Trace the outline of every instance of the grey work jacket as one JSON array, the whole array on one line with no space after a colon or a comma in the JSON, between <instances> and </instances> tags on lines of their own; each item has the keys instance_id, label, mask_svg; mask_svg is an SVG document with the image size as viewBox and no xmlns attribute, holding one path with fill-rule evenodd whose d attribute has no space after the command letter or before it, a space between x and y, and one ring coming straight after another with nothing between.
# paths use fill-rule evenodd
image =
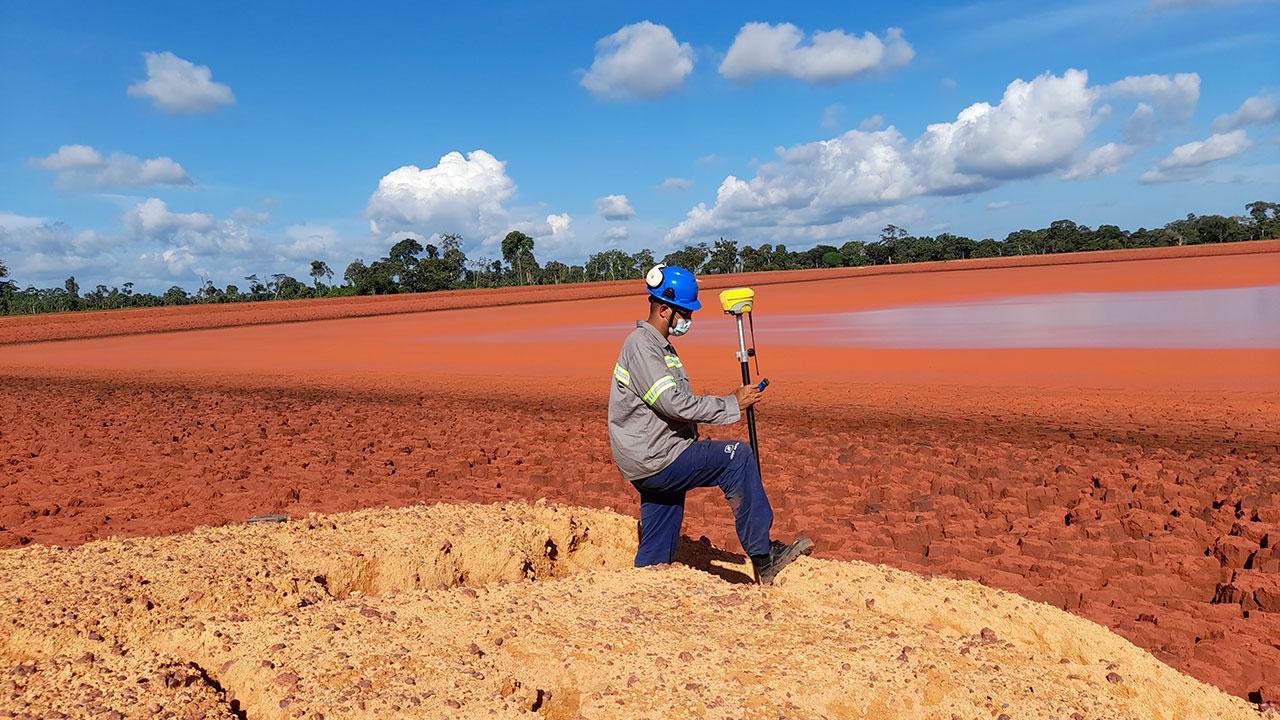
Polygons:
<instances>
[{"instance_id":1,"label":"grey work jacket","mask_svg":"<svg viewBox=\"0 0 1280 720\"><path fill-rule=\"evenodd\" d=\"M641 320L624 342L614 369L608 409L608 429L613 456L624 480L633 481L649 477L663 470L698 438L697 423L732 424L741 418L736 396L697 396L692 393L689 378L673 346L650 324Z\"/></svg>"}]
</instances>

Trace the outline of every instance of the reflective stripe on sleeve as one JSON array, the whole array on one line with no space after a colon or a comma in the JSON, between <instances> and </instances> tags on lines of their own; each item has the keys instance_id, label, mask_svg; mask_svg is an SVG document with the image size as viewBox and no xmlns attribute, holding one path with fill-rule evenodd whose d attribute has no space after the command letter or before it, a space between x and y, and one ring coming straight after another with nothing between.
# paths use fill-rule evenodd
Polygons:
<instances>
[{"instance_id":1,"label":"reflective stripe on sleeve","mask_svg":"<svg viewBox=\"0 0 1280 720\"><path fill-rule=\"evenodd\" d=\"M682 364L679 358L673 355L665 355L664 358L665 363L668 368L683 368Z\"/></svg>"},{"instance_id":2,"label":"reflective stripe on sleeve","mask_svg":"<svg viewBox=\"0 0 1280 720\"><path fill-rule=\"evenodd\" d=\"M615 364L614 373L614 378L624 385L630 386L630 376L629 372L618 364Z\"/></svg>"},{"instance_id":3,"label":"reflective stripe on sleeve","mask_svg":"<svg viewBox=\"0 0 1280 720\"><path fill-rule=\"evenodd\" d=\"M669 375L664 375L655 382L643 396L643 400L651 406L655 403L662 393L676 385L675 378Z\"/></svg>"}]
</instances>

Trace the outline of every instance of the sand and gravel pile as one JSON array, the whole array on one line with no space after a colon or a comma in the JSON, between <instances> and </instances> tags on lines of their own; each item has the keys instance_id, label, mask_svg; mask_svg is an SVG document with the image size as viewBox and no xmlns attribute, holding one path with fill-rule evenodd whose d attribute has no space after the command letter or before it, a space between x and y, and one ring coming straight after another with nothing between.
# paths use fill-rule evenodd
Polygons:
<instances>
[{"instance_id":1,"label":"sand and gravel pile","mask_svg":"<svg viewBox=\"0 0 1280 720\"><path fill-rule=\"evenodd\" d=\"M1177 672L1101 626L1049 606L966 581L930 579L872 564L801 559L771 589L749 585L744 558L702 542L685 543L675 566L640 571L628 567L635 542L634 520L608 511L514 503L499 505L435 505L300 518L284 524L203 528L178 536L92 542L75 548L35 546L0 553L0 717L339 718L343 717L752 718L1243 718L1260 716L1250 704Z\"/></svg>"}]
</instances>

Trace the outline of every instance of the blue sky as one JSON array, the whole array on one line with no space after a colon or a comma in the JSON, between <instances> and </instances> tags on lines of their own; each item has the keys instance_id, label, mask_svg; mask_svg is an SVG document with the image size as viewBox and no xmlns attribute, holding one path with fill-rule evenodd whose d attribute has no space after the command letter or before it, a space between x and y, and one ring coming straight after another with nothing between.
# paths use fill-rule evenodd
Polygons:
<instances>
[{"instance_id":1,"label":"blue sky","mask_svg":"<svg viewBox=\"0 0 1280 720\"><path fill-rule=\"evenodd\" d=\"M135 281L140 289L236 282L249 272L304 274L310 258L326 259L339 274L354 257L372 259L400 237L462 232L471 257L497 256L496 240L515 227L535 236L538 257L576 262L605 247L657 250L722 236L794 247L874 238L887 221L924 235L947 231L983 238L1068 217L1090 225L1153 226L1188 212L1239 214L1252 199L1280 200L1278 3L1156 0L1038 4L1024 2L811 4L800 8L760 3L649 3L643 9L599 3L320 4L29 3L3 1L0 10L0 252L19 284L53 285L73 273L84 287Z\"/></svg>"}]
</instances>

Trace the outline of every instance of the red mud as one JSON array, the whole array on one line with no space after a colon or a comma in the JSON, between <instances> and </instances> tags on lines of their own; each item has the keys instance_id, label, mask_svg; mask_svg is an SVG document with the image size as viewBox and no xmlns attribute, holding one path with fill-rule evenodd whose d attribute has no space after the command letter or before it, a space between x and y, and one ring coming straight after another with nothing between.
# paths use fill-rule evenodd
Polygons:
<instances>
[{"instance_id":1,"label":"red mud","mask_svg":"<svg viewBox=\"0 0 1280 720\"><path fill-rule=\"evenodd\" d=\"M1171 665L1240 696L1280 686L1280 438L1280 350L861 350L846 348L762 347L763 371L775 381L759 414L764 469L780 536L806 531L818 542L819 556L873 560L923 572L978 579L1102 622ZM33 542L71 544L107 536L168 533L273 512L300 513L440 501L537 499L635 510L635 493L617 478L603 430L603 401L617 344L643 300L623 298L8 346L0 363L0 548ZM1264 243L1269 252L936 273L885 275L771 285L758 293L761 326L772 312L860 309L931 300L1041 292L1207 288L1280 283L1280 243ZM731 349L698 338L698 329L730 321L704 312L680 350L700 390L728 392L737 372ZM736 549L730 517L717 493L690 495L685 531ZM529 329L609 322L619 325L618 338L550 342ZM584 290L572 287L488 294L521 303ZM271 303L257 318L296 319L295 304ZM131 332L156 329L143 311L128 314ZM101 314L80 331L65 317L62 337L98 330ZM709 428L713 437L742 436L742 427ZM760 285L739 275L718 281Z\"/></svg>"}]
</instances>

